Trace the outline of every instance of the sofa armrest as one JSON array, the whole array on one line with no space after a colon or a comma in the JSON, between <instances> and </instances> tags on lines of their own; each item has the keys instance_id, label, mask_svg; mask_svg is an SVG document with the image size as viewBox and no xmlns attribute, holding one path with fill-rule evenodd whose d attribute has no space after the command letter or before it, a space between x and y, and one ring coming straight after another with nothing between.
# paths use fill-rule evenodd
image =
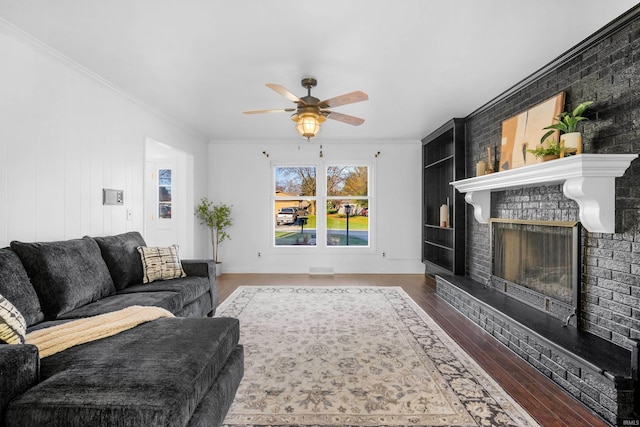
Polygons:
<instances>
[{"instance_id":1,"label":"sofa armrest","mask_svg":"<svg viewBox=\"0 0 640 427\"><path fill-rule=\"evenodd\" d=\"M215 263L213 260L201 259L184 259L180 261L185 272L188 276L215 277Z\"/></svg>"},{"instance_id":2,"label":"sofa armrest","mask_svg":"<svg viewBox=\"0 0 640 427\"><path fill-rule=\"evenodd\" d=\"M181 261L183 269L188 276L208 277L211 288L212 305L213 309L209 314L210 318L214 313L219 301L217 283L215 262L210 259L185 259Z\"/></svg>"},{"instance_id":3,"label":"sofa armrest","mask_svg":"<svg viewBox=\"0 0 640 427\"><path fill-rule=\"evenodd\" d=\"M4 425L4 418L6 409L9 402L33 386L39 381L40 361L37 347L33 345L23 344L24 345L17 344L15 345L0 345L0 425Z\"/></svg>"}]
</instances>

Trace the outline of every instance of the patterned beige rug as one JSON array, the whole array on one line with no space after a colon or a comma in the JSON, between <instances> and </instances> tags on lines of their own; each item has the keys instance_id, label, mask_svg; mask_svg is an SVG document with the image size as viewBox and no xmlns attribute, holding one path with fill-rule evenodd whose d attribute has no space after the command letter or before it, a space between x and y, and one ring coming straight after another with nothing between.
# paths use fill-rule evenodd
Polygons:
<instances>
[{"instance_id":1,"label":"patterned beige rug","mask_svg":"<svg viewBox=\"0 0 640 427\"><path fill-rule=\"evenodd\" d=\"M241 340L245 347L245 374L233 404L225 420L225 426L429 426L437 425L476 426L537 426L536 422L492 380L400 287L239 287L217 310L216 316L230 316L240 318Z\"/></svg>"}]
</instances>

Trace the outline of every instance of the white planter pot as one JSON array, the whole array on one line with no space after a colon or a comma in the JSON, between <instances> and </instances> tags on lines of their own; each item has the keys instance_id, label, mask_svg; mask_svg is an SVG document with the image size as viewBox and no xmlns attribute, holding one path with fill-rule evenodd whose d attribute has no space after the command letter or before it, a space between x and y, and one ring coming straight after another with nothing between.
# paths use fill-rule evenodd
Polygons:
<instances>
[{"instance_id":1,"label":"white planter pot","mask_svg":"<svg viewBox=\"0 0 640 427\"><path fill-rule=\"evenodd\" d=\"M561 134L561 141L564 141L565 150L570 151L574 148L576 154L582 154L582 138L580 132L573 132L571 133Z\"/></svg>"},{"instance_id":2,"label":"white planter pot","mask_svg":"<svg viewBox=\"0 0 640 427\"><path fill-rule=\"evenodd\" d=\"M215 266L216 268L216 277L220 276L222 273L222 262L217 262Z\"/></svg>"}]
</instances>

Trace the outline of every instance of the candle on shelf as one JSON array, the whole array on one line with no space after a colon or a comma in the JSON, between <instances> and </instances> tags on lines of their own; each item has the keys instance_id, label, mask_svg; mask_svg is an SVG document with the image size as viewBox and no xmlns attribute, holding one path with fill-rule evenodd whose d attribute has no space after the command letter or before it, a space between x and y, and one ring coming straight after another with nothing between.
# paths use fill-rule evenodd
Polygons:
<instances>
[{"instance_id":1,"label":"candle on shelf","mask_svg":"<svg viewBox=\"0 0 640 427\"><path fill-rule=\"evenodd\" d=\"M476 176L481 176L485 174L486 170L486 163L482 160L481 160L477 163L476 168Z\"/></svg>"},{"instance_id":2,"label":"candle on shelf","mask_svg":"<svg viewBox=\"0 0 640 427\"><path fill-rule=\"evenodd\" d=\"M489 174L494 172L493 163L491 152L491 147L487 147L488 157L488 166L485 173Z\"/></svg>"},{"instance_id":3,"label":"candle on shelf","mask_svg":"<svg viewBox=\"0 0 640 427\"><path fill-rule=\"evenodd\" d=\"M443 204L440 208L440 226L443 227L448 227L449 225L449 208L447 204Z\"/></svg>"}]
</instances>

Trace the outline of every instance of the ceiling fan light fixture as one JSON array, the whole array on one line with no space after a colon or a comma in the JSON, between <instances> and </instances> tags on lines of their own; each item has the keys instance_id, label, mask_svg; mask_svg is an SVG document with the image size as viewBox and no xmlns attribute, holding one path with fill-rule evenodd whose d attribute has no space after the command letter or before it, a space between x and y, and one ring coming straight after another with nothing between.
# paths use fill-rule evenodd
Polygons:
<instances>
[{"instance_id":1,"label":"ceiling fan light fixture","mask_svg":"<svg viewBox=\"0 0 640 427\"><path fill-rule=\"evenodd\" d=\"M340 113L333 112L327 109L344 105L369 100L368 95L361 91L356 91L331 98L322 101L315 97L311 96L311 89L317 85L316 79L312 78L304 78L301 82L302 86L307 89L307 96L299 98L281 85L270 83L265 85L296 104L296 108L291 108L264 110L254 110L244 111L244 114L254 114L278 112L296 112L291 115L291 120L295 122L297 130L301 136L309 141L317 136L320 130L320 124L327 120L327 118L345 123L354 126L358 126L364 123L364 119Z\"/></svg>"},{"instance_id":2,"label":"ceiling fan light fixture","mask_svg":"<svg viewBox=\"0 0 640 427\"><path fill-rule=\"evenodd\" d=\"M320 124L326 120L325 117L314 112L304 112L300 114L296 114L292 117L296 124L296 129L304 139L305 138L309 140L317 136L320 130Z\"/></svg>"}]
</instances>

